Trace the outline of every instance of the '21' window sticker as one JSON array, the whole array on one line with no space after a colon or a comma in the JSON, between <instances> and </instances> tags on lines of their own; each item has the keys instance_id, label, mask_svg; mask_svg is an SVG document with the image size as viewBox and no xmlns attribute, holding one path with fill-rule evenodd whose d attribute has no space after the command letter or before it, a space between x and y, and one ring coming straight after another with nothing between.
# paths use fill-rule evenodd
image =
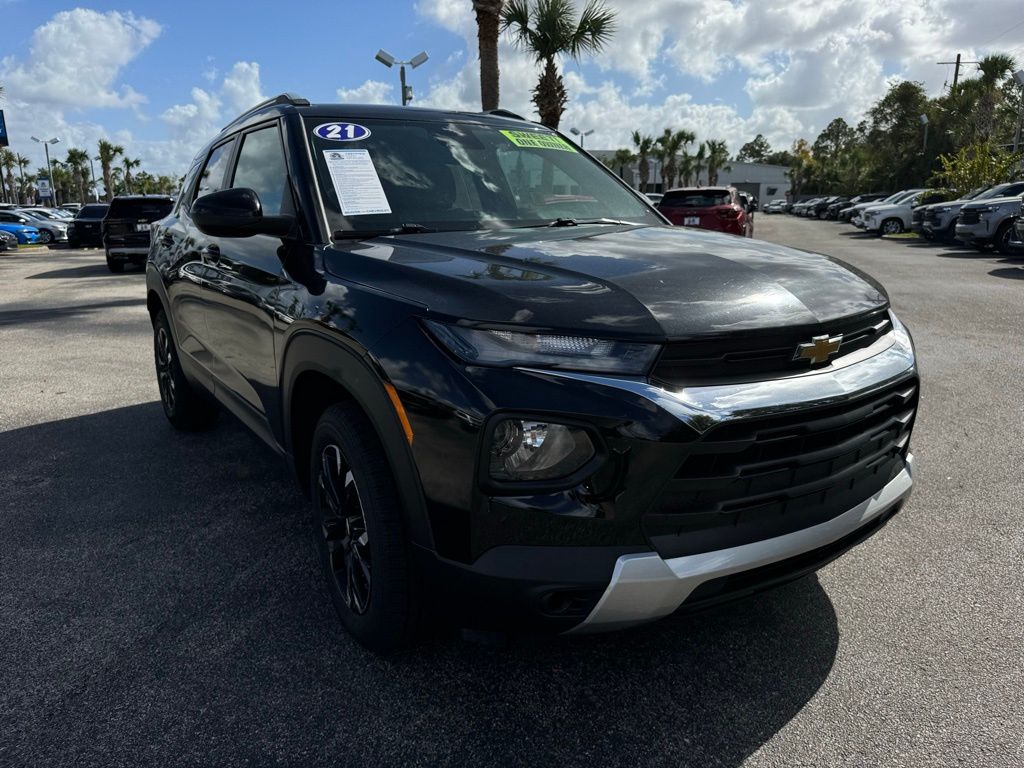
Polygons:
<instances>
[{"instance_id":1,"label":"'21' window sticker","mask_svg":"<svg viewBox=\"0 0 1024 768\"><path fill-rule=\"evenodd\" d=\"M322 139L334 141L359 141L368 138L371 134L369 129L361 125L342 122L323 123L314 128L314 134Z\"/></svg>"}]
</instances>

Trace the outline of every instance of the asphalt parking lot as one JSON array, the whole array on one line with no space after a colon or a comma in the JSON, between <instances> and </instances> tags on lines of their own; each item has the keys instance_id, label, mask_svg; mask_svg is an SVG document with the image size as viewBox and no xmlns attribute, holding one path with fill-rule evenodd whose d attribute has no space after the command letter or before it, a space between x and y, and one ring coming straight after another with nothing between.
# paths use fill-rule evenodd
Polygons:
<instances>
[{"instance_id":1,"label":"asphalt parking lot","mask_svg":"<svg viewBox=\"0 0 1024 768\"><path fill-rule=\"evenodd\" d=\"M908 506L877 536L812 577L732 605L632 631L580 639L521 637L499 647L453 638L384 661L359 649L336 622L316 566L303 502L282 463L227 417L210 433L183 436L167 426L157 400L142 271L111 276L96 250L0 254L0 765L380 765L1007 766L1024 764L1024 395L1024 261L957 248L864 237L848 226L758 214L756 235L840 257L882 279L919 345L923 404L914 438L918 486Z\"/></svg>"}]
</instances>

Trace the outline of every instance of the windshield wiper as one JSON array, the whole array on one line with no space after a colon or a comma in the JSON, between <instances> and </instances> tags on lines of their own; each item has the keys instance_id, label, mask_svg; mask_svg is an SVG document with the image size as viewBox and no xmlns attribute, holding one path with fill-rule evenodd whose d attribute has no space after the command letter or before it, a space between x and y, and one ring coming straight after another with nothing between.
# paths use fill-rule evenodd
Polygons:
<instances>
[{"instance_id":1,"label":"windshield wiper","mask_svg":"<svg viewBox=\"0 0 1024 768\"><path fill-rule=\"evenodd\" d=\"M341 230L335 231L332 235L332 240L363 239L392 235L398 235L415 234L436 232L437 230L415 223L407 223L399 226L387 229L367 230Z\"/></svg>"},{"instance_id":2,"label":"windshield wiper","mask_svg":"<svg viewBox=\"0 0 1024 768\"><path fill-rule=\"evenodd\" d=\"M540 224L536 224L520 226L514 228L533 228L556 227L567 227L591 224L620 225L635 225L638 223L606 218L581 219L569 218L557 218L552 221Z\"/></svg>"}]
</instances>

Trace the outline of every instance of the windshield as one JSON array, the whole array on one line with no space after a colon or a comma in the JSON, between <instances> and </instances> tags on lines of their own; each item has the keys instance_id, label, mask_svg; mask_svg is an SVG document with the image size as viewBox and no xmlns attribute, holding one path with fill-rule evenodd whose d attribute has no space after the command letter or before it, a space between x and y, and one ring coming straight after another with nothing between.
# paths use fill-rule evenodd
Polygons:
<instances>
[{"instance_id":1,"label":"windshield","mask_svg":"<svg viewBox=\"0 0 1024 768\"><path fill-rule=\"evenodd\" d=\"M109 206L105 205L86 205L78 212L77 217L81 219L94 218L103 218Z\"/></svg>"},{"instance_id":2,"label":"windshield","mask_svg":"<svg viewBox=\"0 0 1024 768\"><path fill-rule=\"evenodd\" d=\"M1006 183L997 185L990 188L976 197L975 200L981 200L1002 197L1011 197L1017 195L1024 188L1024 184L1018 182L1016 183Z\"/></svg>"},{"instance_id":3,"label":"windshield","mask_svg":"<svg viewBox=\"0 0 1024 768\"><path fill-rule=\"evenodd\" d=\"M127 218L143 220L151 222L165 217L170 211L172 207L171 201L166 199L121 199L115 198L109 207L106 218Z\"/></svg>"},{"instance_id":4,"label":"windshield","mask_svg":"<svg viewBox=\"0 0 1024 768\"><path fill-rule=\"evenodd\" d=\"M306 118L317 172L328 220L333 232L384 232L412 225L435 231L494 229L543 225L557 221L607 219L649 224L664 223L643 200L617 181L601 166L549 130L530 125L502 127L472 123L424 121L365 120L354 123Z\"/></svg>"}]
</instances>

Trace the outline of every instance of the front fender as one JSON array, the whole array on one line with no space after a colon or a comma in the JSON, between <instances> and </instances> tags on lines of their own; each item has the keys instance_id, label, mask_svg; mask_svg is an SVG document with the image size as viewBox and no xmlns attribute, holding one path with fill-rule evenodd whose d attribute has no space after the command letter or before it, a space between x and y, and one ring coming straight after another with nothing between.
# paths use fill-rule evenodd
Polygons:
<instances>
[{"instance_id":1,"label":"front fender","mask_svg":"<svg viewBox=\"0 0 1024 768\"><path fill-rule=\"evenodd\" d=\"M365 351L356 349L315 328L303 328L292 333L287 340L282 360L280 381L283 409L283 442L289 455L295 457L295 447L292 443L292 398L296 383L301 375L308 372L315 372L327 377L340 386L357 402L370 420L380 439L395 480L405 522L413 543L433 550L433 543L418 471L404 430L386 389L384 374Z\"/></svg>"}]
</instances>

